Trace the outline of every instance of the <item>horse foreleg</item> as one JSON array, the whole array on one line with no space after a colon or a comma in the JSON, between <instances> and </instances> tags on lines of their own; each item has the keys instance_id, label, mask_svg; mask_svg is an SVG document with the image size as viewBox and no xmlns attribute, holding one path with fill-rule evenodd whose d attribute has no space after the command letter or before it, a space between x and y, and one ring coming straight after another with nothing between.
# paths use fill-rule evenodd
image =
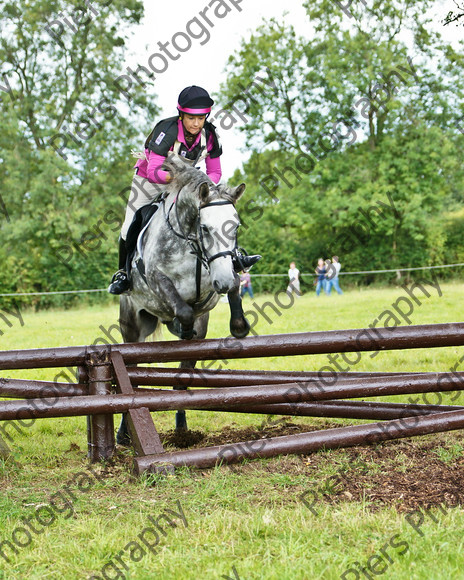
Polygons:
<instances>
[{"instance_id":1,"label":"horse foreleg","mask_svg":"<svg viewBox=\"0 0 464 580\"><path fill-rule=\"evenodd\" d=\"M209 311L196 319L194 325L194 329L198 338L201 339L205 338L207 331L209 316ZM186 414L185 410L178 410L176 413L176 431L183 431L187 430ZM194 369L197 361L191 360L187 361L182 361L179 366L180 369ZM186 390L188 386L182 385L174 386L174 390Z\"/></svg>"},{"instance_id":2,"label":"horse foreleg","mask_svg":"<svg viewBox=\"0 0 464 580\"><path fill-rule=\"evenodd\" d=\"M148 280L151 288L172 312L174 317L178 319L181 325L181 338L189 339L193 337L194 319L194 312L192 307L183 300L170 278L155 267L148 273Z\"/></svg>"},{"instance_id":3,"label":"horse foreleg","mask_svg":"<svg viewBox=\"0 0 464 580\"><path fill-rule=\"evenodd\" d=\"M243 314L242 301L240 296L239 285L228 292L228 299L231 313L230 324L230 333L236 338L243 338L248 335L250 329L250 325Z\"/></svg>"}]
</instances>

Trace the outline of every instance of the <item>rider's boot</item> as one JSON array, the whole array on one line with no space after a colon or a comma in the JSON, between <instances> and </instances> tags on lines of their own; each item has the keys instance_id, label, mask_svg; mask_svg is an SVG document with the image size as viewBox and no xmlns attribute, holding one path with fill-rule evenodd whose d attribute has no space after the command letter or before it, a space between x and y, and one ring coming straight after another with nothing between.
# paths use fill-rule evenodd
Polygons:
<instances>
[{"instance_id":1,"label":"rider's boot","mask_svg":"<svg viewBox=\"0 0 464 580\"><path fill-rule=\"evenodd\" d=\"M119 269L114 275L112 279L111 283L108 288L108 292L112 294L118 295L130 289L130 282L126 270L127 253L125 240L121 238L119 240Z\"/></svg>"},{"instance_id":2,"label":"rider's boot","mask_svg":"<svg viewBox=\"0 0 464 580\"><path fill-rule=\"evenodd\" d=\"M248 255L237 250L235 255L233 258L233 262L234 270L237 272L245 271L249 271L253 265L259 261L263 257L260 255Z\"/></svg>"}]
</instances>

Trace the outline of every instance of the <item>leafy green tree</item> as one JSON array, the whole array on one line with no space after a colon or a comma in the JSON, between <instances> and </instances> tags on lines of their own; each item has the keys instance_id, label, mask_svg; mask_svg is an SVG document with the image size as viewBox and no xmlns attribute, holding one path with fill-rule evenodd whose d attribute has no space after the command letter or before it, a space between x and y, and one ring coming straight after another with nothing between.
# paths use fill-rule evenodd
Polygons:
<instances>
[{"instance_id":1,"label":"leafy green tree","mask_svg":"<svg viewBox=\"0 0 464 580\"><path fill-rule=\"evenodd\" d=\"M453 154L455 145L450 137L439 128L429 128L420 125L399 136L390 135L373 151L366 142L345 151L334 153L316 166L309 175L286 172L288 184L282 184L272 193L280 202L273 202L269 196L264 196L259 183L266 179L266 169L271 172L276 168L295 168L294 158L281 154L280 158L275 154L269 165L245 164L245 178L248 184L246 201L240 211L243 223L240 241L244 246L263 253L265 258L254 268L254 273L281 273L286 271L290 260L295 260L303 271L313 272L318 258L340 255L346 270L357 270L411 267L427 264L441 264L449 260L444 209L458 206L452 199L452 187L457 183L448 176L459 170L460 160ZM266 288L276 290L279 286L273 280L264 280Z\"/></svg>"},{"instance_id":2,"label":"leafy green tree","mask_svg":"<svg viewBox=\"0 0 464 580\"><path fill-rule=\"evenodd\" d=\"M310 26L314 29L309 38L298 37L292 27L270 20L262 25L227 62L227 81L222 89L222 101L227 103L255 78L269 70L274 80L275 91L254 92L248 100L248 113L253 119L239 128L247 135L247 145L256 150L276 146L294 152L312 150L323 156L328 148L337 148L337 140L346 146L352 144L353 132L349 129L360 127L360 135L367 137L371 147L375 147L386 133L404 122L401 112L405 105L414 106L414 114L449 127L461 116L464 81L461 73L463 54L456 52L433 28L424 14L434 1L394 0L373 3L372 9L359 2L352 4L349 18L330 0L323 0L317 3L305 2ZM326 136L320 140L322 131Z\"/></svg>"},{"instance_id":3,"label":"leafy green tree","mask_svg":"<svg viewBox=\"0 0 464 580\"><path fill-rule=\"evenodd\" d=\"M133 164L129 151L147 130L146 120L156 116L157 108L142 86L134 81L127 100L118 87L117 79L122 75L127 39L143 16L143 3L137 0L92 1L86 4L77 1L49 0L22 3L0 0L0 6L5 22L0 43L2 99L0 114L2 125L0 162L0 191L11 220L0 220L3 259L7 262L9 276L0 280L0 291L39 291L102 287L116 264L117 216L123 217L124 190L130 183L130 170Z\"/></svg>"},{"instance_id":4,"label":"leafy green tree","mask_svg":"<svg viewBox=\"0 0 464 580\"><path fill-rule=\"evenodd\" d=\"M464 54L453 49L432 26L425 14L433 1L390 0L386 2L352 3L348 11L339 10L331 0L305 3L311 32L306 37L298 37L292 28L271 20L263 24L238 53L230 57L222 96L224 103L265 69L272 73L276 89L275 94L253 93L248 112L254 120L241 128L253 153L243 170L243 178L251 185L249 194L262 206L260 233L247 229L242 240L268 258L257 265L256 272L278 265L280 272L294 258L312 272L318 257L339 254L350 269L394 268L439 263L445 260L446 224L442 214L462 202L464 178L462 168L463 136L459 129L464 91L462 68ZM360 213L379 203L388 203L388 194L395 202L396 212L388 212L362 235L354 236ZM271 202L270 192L280 203Z\"/></svg>"}]
</instances>

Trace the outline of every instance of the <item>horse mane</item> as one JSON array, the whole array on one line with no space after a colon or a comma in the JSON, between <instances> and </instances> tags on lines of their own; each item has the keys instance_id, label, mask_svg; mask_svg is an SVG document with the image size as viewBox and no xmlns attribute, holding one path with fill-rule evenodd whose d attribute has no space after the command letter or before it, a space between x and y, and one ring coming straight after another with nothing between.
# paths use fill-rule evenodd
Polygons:
<instances>
[{"instance_id":1,"label":"horse mane","mask_svg":"<svg viewBox=\"0 0 464 580\"><path fill-rule=\"evenodd\" d=\"M191 183L194 188L204 183L213 184L207 175L195 168L191 162L171 151L170 151L161 168L162 169L170 172L172 176L172 180L168 185L184 186L187 182Z\"/></svg>"},{"instance_id":2,"label":"horse mane","mask_svg":"<svg viewBox=\"0 0 464 580\"><path fill-rule=\"evenodd\" d=\"M203 201L206 203L216 199L223 199L232 203L235 203L233 191L228 185L222 184L217 185L204 173L196 168L184 158L173 152L169 152L165 162L162 164L162 169L170 172L172 176L172 180L168 185L169 191L177 191L188 183L191 185L192 191L198 192L203 184L207 184L209 189L209 194L208 199Z\"/></svg>"}]
</instances>

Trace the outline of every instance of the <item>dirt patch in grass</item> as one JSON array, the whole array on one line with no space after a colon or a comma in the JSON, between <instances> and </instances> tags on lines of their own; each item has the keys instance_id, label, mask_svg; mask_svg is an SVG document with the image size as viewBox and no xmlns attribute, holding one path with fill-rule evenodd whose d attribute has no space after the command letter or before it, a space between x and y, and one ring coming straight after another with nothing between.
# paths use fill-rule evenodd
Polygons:
<instances>
[{"instance_id":1,"label":"dirt patch in grass","mask_svg":"<svg viewBox=\"0 0 464 580\"><path fill-rule=\"evenodd\" d=\"M406 439L387 442L373 446L360 446L353 448L318 452L304 456L286 456L264 461L251 461L227 467L238 473L246 474L255 471L262 471L297 477L307 476L309 481L318 481L308 486L318 495L319 501L334 504L342 502L362 502L374 511L386 505L391 506L402 512L442 505L451 506L464 505L464 440L459 432L431 435L417 439ZM337 422L323 421L313 424L295 424L284 418L271 424L264 424L259 428L254 427L240 428L225 427L221 431L213 433L187 432L180 438L171 431L161 436L164 443L178 448L211 446L263 439L341 426ZM333 475L325 475L328 471Z\"/></svg>"},{"instance_id":2,"label":"dirt patch in grass","mask_svg":"<svg viewBox=\"0 0 464 580\"><path fill-rule=\"evenodd\" d=\"M205 434L199 431L190 430L177 432L173 430L164 434L160 434L160 436L163 446L169 446L174 447L180 449L185 449L191 447L196 446L204 440L206 436Z\"/></svg>"},{"instance_id":3,"label":"dirt patch in grass","mask_svg":"<svg viewBox=\"0 0 464 580\"><path fill-rule=\"evenodd\" d=\"M270 423L265 423L260 427L252 426L239 429L227 426L220 431L207 434L197 431L187 431L183 433L177 433L173 430L160 435L163 445L169 445L182 449L193 447L208 447L248 441L295 434L309 431L313 431L335 427L341 427L341 424L327 421L316 424L294 424L284 419L280 419Z\"/></svg>"},{"instance_id":4,"label":"dirt patch in grass","mask_svg":"<svg viewBox=\"0 0 464 580\"><path fill-rule=\"evenodd\" d=\"M409 440L390 442L374 447L363 447L347 450L354 467L338 472L336 480L337 484L332 494L326 496L327 501L335 503L341 501L367 501L371 508L392 505L399 511L410 511L419 507L427 508L444 504L449 507L464 505L464 457L456 458L450 462L443 462L437 454L437 443L420 443Z\"/></svg>"}]
</instances>

